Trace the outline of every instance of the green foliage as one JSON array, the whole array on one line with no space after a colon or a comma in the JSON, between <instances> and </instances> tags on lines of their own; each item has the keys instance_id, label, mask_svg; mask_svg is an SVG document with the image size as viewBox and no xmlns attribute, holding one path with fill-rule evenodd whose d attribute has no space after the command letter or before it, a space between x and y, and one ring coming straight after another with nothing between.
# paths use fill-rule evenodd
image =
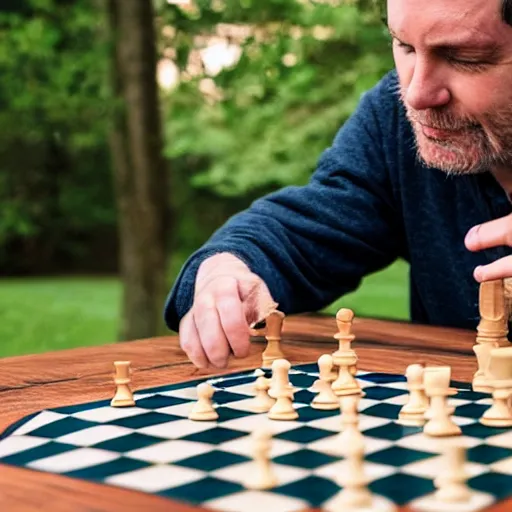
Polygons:
<instances>
[{"instance_id":1,"label":"green foliage","mask_svg":"<svg viewBox=\"0 0 512 512\"><path fill-rule=\"evenodd\" d=\"M166 21L176 30L165 44L176 47L183 79L178 88L168 95L166 154L171 158L194 156L203 163L189 174L192 186L214 189L219 195L240 196L256 189L303 183L307 181L322 151L330 144L335 133L355 108L362 93L374 85L392 66L385 28L380 19L378 10L352 2L340 2L337 6L310 1L274 0L210 2L201 0L192 14L173 6L165 9ZM225 25L243 23L247 31L246 37L231 36L243 51L237 63L215 75L205 71L189 76L191 57L207 44L202 34L218 34L218 22ZM205 86L213 92L209 96L201 91Z\"/></svg>"},{"instance_id":2,"label":"green foliage","mask_svg":"<svg viewBox=\"0 0 512 512\"><path fill-rule=\"evenodd\" d=\"M0 223L0 263L4 269L16 271L21 254L30 251L38 253L38 257L52 259L58 252L69 255L78 248L85 230L108 224L113 225L114 215L105 138L105 123L109 119L105 84L107 53L98 35L102 16L85 0L70 2L66 0L30 0L24 2L18 11L0 13L0 106L0 201L2 212Z\"/></svg>"},{"instance_id":3,"label":"green foliage","mask_svg":"<svg viewBox=\"0 0 512 512\"><path fill-rule=\"evenodd\" d=\"M325 2L320 0L197 0L190 10L158 0L158 26L160 55L177 63L182 77L177 89L162 92L162 109L165 127L165 153L170 162L172 202L179 215L172 234L177 254L171 258L173 276L179 263L233 213L248 206L253 199L280 186L306 183L320 155L356 105L362 92L371 87L392 65L385 29L380 20L379 0L350 0ZM115 238L116 214L112 190L106 129L114 103L108 96L108 52L101 36L104 13L100 11L102 3L83 0L20 0L18 11L0 13L0 210L0 266L2 272L25 271L44 261L66 261L72 257L86 263L93 259L92 239L101 231ZM240 59L217 74L203 69L198 52L208 46L210 36L224 37L229 32L230 44L241 47Z\"/></svg>"}]
</instances>

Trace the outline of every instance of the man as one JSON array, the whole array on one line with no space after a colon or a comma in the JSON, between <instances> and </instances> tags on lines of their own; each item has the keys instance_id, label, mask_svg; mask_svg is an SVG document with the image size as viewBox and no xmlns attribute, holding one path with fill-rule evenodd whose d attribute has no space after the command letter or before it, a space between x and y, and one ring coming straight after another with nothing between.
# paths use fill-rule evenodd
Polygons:
<instances>
[{"instance_id":1,"label":"man","mask_svg":"<svg viewBox=\"0 0 512 512\"><path fill-rule=\"evenodd\" d=\"M165 313L168 326L179 331L182 347L196 366L225 367L230 356L246 357L249 345L249 324L263 317L267 308L276 302L285 314L317 310L357 287L362 278L401 257L410 262L411 320L439 325L475 328L478 320L478 281L512 276L512 259L508 248L512 243L512 85L512 0L388 0L388 22L396 68L362 98L360 105L321 157L309 184L303 187L290 187L263 198L230 220L186 263L168 299Z\"/></svg>"}]
</instances>

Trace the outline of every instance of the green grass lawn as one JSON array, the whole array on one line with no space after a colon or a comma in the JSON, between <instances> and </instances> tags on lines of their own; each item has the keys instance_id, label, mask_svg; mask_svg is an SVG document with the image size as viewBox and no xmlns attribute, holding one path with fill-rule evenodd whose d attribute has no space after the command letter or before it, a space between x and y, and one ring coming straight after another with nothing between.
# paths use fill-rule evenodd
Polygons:
<instances>
[{"instance_id":1,"label":"green grass lawn","mask_svg":"<svg viewBox=\"0 0 512 512\"><path fill-rule=\"evenodd\" d=\"M384 270L369 276L364 280L358 290L347 295L330 305L325 311L330 314L335 314L338 309L342 307L351 308L357 316L361 316L390 319L409 320L409 297L408 274L408 264L400 260Z\"/></svg>"},{"instance_id":2,"label":"green grass lawn","mask_svg":"<svg viewBox=\"0 0 512 512\"><path fill-rule=\"evenodd\" d=\"M97 345L115 341L117 332L120 307L121 289L119 281L114 278L42 278L8 279L0 280L0 357L14 355L43 352L81 346Z\"/></svg>"},{"instance_id":3,"label":"green grass lawn","mask_svg":"<svg viewBox=\"0 0 512 512\"><path fill-rule=\"evenodd\" d=\"M0 357L43 352L81 346L99 345L116 341L119 320L121 289L119 281L115 278L64 278L53 278L0 279ZM325 310L330 313L335 313L339 307L348 307L353 309L357 315L401 319L408 318L407 266L401 261L385 270L368 277L357 291L348 295Z\"/></svg>"}]
</instances>

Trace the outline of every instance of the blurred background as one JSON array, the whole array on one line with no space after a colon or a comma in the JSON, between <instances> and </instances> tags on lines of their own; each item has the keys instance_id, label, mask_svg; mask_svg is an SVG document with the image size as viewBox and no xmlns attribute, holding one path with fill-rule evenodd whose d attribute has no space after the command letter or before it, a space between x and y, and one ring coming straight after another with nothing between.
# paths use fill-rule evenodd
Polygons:
<instances>
[{"instance_id":1,"label":"blurred background","mask_svg":"<svg viewBox=\"0 0 512 512\"><path fill-rule=\"evenodd\" d=\"M163 302L184 260L233 214L249 206L254 199L283 186L307 183L320 155L358 103L359 97L394 66L380 2L367 0L1 0L0 17L0 357L169 334L162 321ZM407 265L401 261L365 279L360 289L325 309L327 314L344 305L362 316L408 319Z\"/></svg>"}]
</instances>

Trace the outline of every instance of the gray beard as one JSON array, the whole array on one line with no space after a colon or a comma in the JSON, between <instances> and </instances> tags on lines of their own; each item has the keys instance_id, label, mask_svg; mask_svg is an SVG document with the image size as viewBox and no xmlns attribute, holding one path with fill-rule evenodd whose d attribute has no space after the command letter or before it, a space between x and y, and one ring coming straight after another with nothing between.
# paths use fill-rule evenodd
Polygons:
<instances>
[{"instance_id":1,"label":"gray beard","mask_svg":"<svg viewBox=\"0 0 512 512\"><path fill-rule=\"evenodd\" d=\"M408 107L404 99L404 90L399 88L397 92L399 96L415 136L414 147L418 160L428 167L435 167L451 175L458 175L477 174L485 172L496 167L507 167L512 173L512 104L498 111L487 114L481 123L471 118L465 118L454 115L445 109L431 109L427 111L416 111ZM464 144L438 142L439 147L444 146L457 155L453 161L428 161L422 153L418 140L419 135L416 131L417 121L442 129L454 130L463 129L471 129L470 147L476 150L477 158L474 151L468 151L468 147L464 148Z\"/></svg>"}]
</instances>

